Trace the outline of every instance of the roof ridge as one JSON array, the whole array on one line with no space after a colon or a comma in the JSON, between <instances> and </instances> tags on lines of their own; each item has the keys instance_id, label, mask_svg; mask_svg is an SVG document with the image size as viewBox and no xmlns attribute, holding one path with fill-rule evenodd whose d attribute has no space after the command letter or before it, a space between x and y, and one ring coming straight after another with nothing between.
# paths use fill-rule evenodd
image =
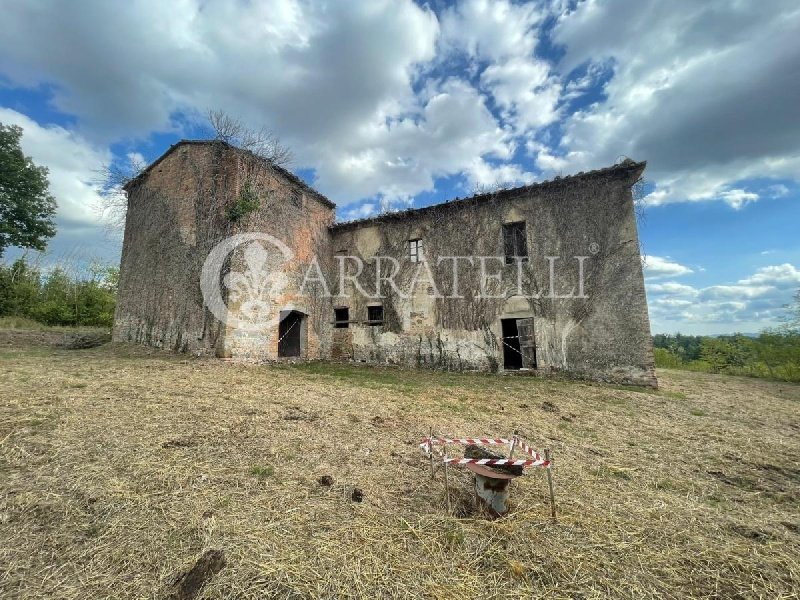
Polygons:
<instances>
[{"instance_id":1,"label":"roof ridge","mask_svg":"<svg viewBox=\"0 0 800 600\"><path fill-rule=\"evenodd\" d=\"M450 206L457 203L477 202L502 195L507 196L520 192L567 182L567 181L609 174L620 171L644 170L648 161L635 161L626 157L622 162L610 166L563 176L558 175L553 178L513 188L506 188L491 192L477 193L464 198L458 197L424 207L413 208L347 221L337 222L330 226L330 229L342 228L369 223L405 217L444 206Z\"/></svg>"},{"instance_id":2,"label":"roof ridge","mask_svg":"<svg viewBox=\"0 0 800 600\"><path fill-rule=\"evenodd\" d=\"M308 184L290 170L277 164L270 160L244 148L240 148L224 140L216 139L181 139L173 144L161 155L150 164L139 174L124 185L123 189L127 191L134 183L140 180L176 149L183 145L195 145L220 144L236 151L245 153L253 157L268 163L282 175L291 182L305 190L312 193L331 208L336 209L336 204L320 192Z\"/></svg>"}]
</instances>

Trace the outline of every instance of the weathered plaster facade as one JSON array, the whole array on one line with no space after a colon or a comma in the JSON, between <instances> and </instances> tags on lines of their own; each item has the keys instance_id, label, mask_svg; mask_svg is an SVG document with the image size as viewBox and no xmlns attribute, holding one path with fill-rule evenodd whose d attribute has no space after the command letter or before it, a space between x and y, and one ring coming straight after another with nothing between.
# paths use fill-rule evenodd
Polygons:
<instances>
[{"instance_id":1,"label":"weathered plaster facade","mask_svg":"<svg viewBox=\"0 0 800 600\"><path fill-rule=\"evenodd\" d=\"M645 164L630 161L598 171L355 222L335 224L335 205L291 174L221 142L181 142L127 186L129 201L114 338L218 356L262 360L289 356L459 370L497 370L520 367L543 372L564 371L581 377L647 385L656 385L649 324L631 187L639 179ZM221 324L205 306L200 287L201 269L212 248L227 238L250 232L269 235L284 243L292 259L248 254L247 245L230 252L219 283L224 287L254 265L283 274L282 286L264 289L272 311L282 310L283 320L247 328ZM254 316L247 294L237 294L235 285L229 285L225 299L229 316ZM517 227L527 257L506 261L508 228ZM257 198L256 207L233 219L241 199ZM409 257L409 244L418 239L423 253L419 263ZM347 321L334 324L336 309L347 309ZM364 265L356 282L344 276L355 272L358 260ZM377 307L382 308L382 320L368 322ZM384 276L377 294L376 276ZM308 274L322 274L324 284Z\"/></svg>"},{"instance_id":2,"label":"weathered plaster facade","mask_svg":"<svg viewBox=\"0 0 800 600\"><path fill-rule=\"evenodd\" d=\"M313 318L302 326L305 334L301 358L316 359L329 356L330 334L316 301L299 295L305 263L315 256L330 255L328 227L333 223L335 205L282 168L265 168L263 160L219 142L181 142L173 147L138 178L127 185L128 207L121 263L119 297L115 317L114 340L142 343L200 354L257 359L277 359L277 328L236 328L221 322L205 306L200 284L203 264L214 247L231 236L255 231L279 238L289 249L294 260L280 266L287 276L287 285L272 299L275 306L290 304ZM259 198L260 208L238 219L231 218L231 210L242 197L245 189ZM246 258L237 249L224 267L231 271L244 270ZM236 297L226 296L231 315L236 315L242 308Z\"/></svg>"}]
</instances>

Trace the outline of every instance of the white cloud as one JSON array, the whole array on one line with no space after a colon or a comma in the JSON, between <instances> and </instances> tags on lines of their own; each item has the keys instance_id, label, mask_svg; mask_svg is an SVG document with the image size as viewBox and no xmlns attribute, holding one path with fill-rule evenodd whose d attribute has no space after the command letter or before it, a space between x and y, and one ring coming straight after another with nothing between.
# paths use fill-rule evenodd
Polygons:
<instances>
[{"instance_id":1,"label":"white cloud","mask_svg":"<svg viewBox=\"0 0 800 600\"><path fill-rule=\"evenodd\" d=\"M789 194L790 190L786 185L780 184L774 184L766 188L766 192L770 197L775 198L780 198L785 196Z\"/></svg>"},{"instance_id":2,"label":"white cloud","mask_svg":"<svg viewBox=\"0 0 800 600\"><path fill-rule=\"evenodd\" d=\"M679 328L700 333L721 333L737 331L753 332L775 325L784 312L784 308L800 285L800 270L788 263L760 268L750 276L731 283L697 288L675 282L669 282L647 285L650 313L654 331L674 331Z\"/></svg>"},{"instance_id":3,"label":"white cloud","mask_svg":"<svg viewBox=\"0 0 800 600\"><path fill-rule=\"evenodd\" d=\"M323 152L330 155L330 160L319 162L318 175L320 188L331 192L334 198L346 197L359 198L379 194L389 200L406 199L421 191L434 189L434 177L463 172L475 181L489 171L504 177L523 174L516 166L507 171L486 167L481 156L492 156L500 159L509 158L514 148L509 133L501 128L485 104L485 98L469 84L456 79L449 79L430 92L430 97L417 115L379 123L363 128L360 137L331 141L331 147Z\"/></svg>"},{"instance_id":4,"label":"white cloud","mask_svg":"<svg viewBox=\"0 0 800 600\"><path fill-rule=\"evenodd\" d=\"M693 305L694 301L678 298L657 298L651 301L651 306L654 306L658 308L665 308L669 310L678 309L684 310Z\"/></svg>"},{"instance_id":5,"label":"white cloud","mask_svg":"<svg viewBox=\"0 0 800 600\"><path fill-rule=\"evenodd\" d=\"M535 180L535 176L531 173L525 171L517 165L509 164L493 165L488 163L482 159L476 159L467 169L467 175L468 181L474 188L511 187L519 185L527 185L531 183Z\"/></svg>"},{"instance_id":6,"label":"white cloud","mask_svg":"<svg viewBox=\"0 0 800 600\"><path fill-rule=\"evenodd\" d=\"M386 123L422 110L412 87L418 65L434 59L439 26L435 14L411 1L376 0L368 3L335 3L331 5L285 0L263 3L138 0L117 8L105 2L84 2L79 12L60 2L8 2L0 26L0 53L4 58L0 71L16 85L55 83L53 101L60 110L78 116L78 125L88 138L110 142L129 136L143 137L154 131L170 131L179 126L171 120L177 112L200 119L207 108L222 108L252 124L272 127L296 152L299 167L326 165L339 161L350 164L356 176L362 159L374 149L374 131ZM416 194L412 181L429 183L431 174L423 162L422 175L400 168L382 174L408 179L399 186ZM333 189L344 203L380 190L357 185L352 189ZM466 157L463 165L480 155L480 144ZM376 141L383 143L404 131L391 131ZM53 53L56 47L69 48L69 52ZM490 134L498 127L492 120Z\"/></svg>"},{"instance_id":7,"label":"white cloud","mask_svg":"<svg viewBox=\"0 0 800 600\"><path fill-rule=\"evenodd\" d=\"M759 196L739 183L753 177L797 179L800 168L800 122L796 117L796 100L800 93L800 79L791 75L800 61L800 47L796 42L796 32L800 26L800 13L792 0L778 0L767 10L757 3L732 3L720 0L699 3L688 0L661 2L657 0L588 0L560 18L553 38L567 49L559 68L564 75L580 64L613 62L614 75L604 88L607 98L568 117L560 154L570 153L569 168L582 170L608 164L621 155L648 160L648 177L657 187L648 199L649 204L719 199L738 209Z\"/></svg>"},{"instance_id":8,"label":"white cloud","mask_svg":"<svg viewBox=\"0 0 800 600\"><path fill-rule=\"evenodd\" d=\"M738 282L743 285L758 285L767 284L779 287L796 287L800 286L800 271L788 262L784 264L764 267L759 269L754 275Z\"/></svg>"},{"instance_id":9,"label":"white cloud","mask_svg":"<svg viewBox=\"0 0 800 600\"><path fill-rule=\"evenodd\" d=\"M61 110L78 117L78 126L87 138L109 142L183 127L172 120L178 113L200 121L206 109L220 107L254 125L266 124L296 151L296 166L316 169L318 187L341 205L378 195L392 204L433 188L436 177L464 174L468 180L530 181L523 167L504 163L513 157L513 126L527 127L552 121L560 84L548 75L549 67L532 58L540 16L534 6L499 2L468 2L443 12L442 29L434 12L409 0L322 4L288 0L260 3L137 0L120 9L103 2L85 2L79 15L61 2L10 2L0 23L1 72L17 85L55 84L53 102ZM457 52L481 61L503 60L499 71L488 71L485 89L508 114L509 122L503 125L487 106L487 97L461 78L438 79L425 70ZM52 54L51 47L70 47L70 53ZM535 82L526 80L534 69L539 73Z\"/></svg>"},{"instance_id":10,"label":"white cloud","mask_svg":"<svg viewBox=\"0 0 800 600\"><path fill-rule=\"evenodd\" d=\"M504 119L513 125L517 133L522 134L557 121L559 114L557 108L561 93L561 82L551 72L550 63L533 56L538 37L538 28L546 13L534 3L516 4L506 1L468 0L444 11L442 15L442 33L440 45L444 58L451 54L464 54L472 61L471 70L480 73L481 88L491 94Z\"/></svg>"},{"instance_id":11,"label":"white cloud","mask_svg":"<svg viewBox=\"0 0 800 600\"><path fill-rule=\"evenodd\" d=\"M662 257L649 255L643 258L644 273L646 278L651 279L656 279L666 277L674 277L693 273L692 269L686 266L672 260L668 257Z\"/></svg>"},{"instance_id":12,"label":"white cloud","mask_svg":"<svg viewBox=\"0 0 800 600\"><path fill-rule=\"evenodd\" d=\"M126 154L129 165L133 168L145 167L147 164L147 162L143 155L139 152L130 152Z\"/></svg>"},{"instance_id":13,"label":"white cloud","mask_svg":"<svg viewBox=\"0 0 800 600\"><path fill-rule=\"evenodd\" d=\"M763 297L776 290L773 286L765 285L761 286L747 285L715 285L703 289L701 293L701 298L705 300L728 299L738 298L743 299L749 299Z\"/></svg>"},{"instance_id":14,"label":"white cloud","mask_svg":"<svg viewBox=\"0 0 800 600\"><path fill-rule=\"evenodd\" d=\"M536 27L545 15L534 3L514 4L505 0L466 0L444 11L442 15L442 45L445 51L462 51L470 56L485 60L498 61L511 57L532 55L537 41Z\"/></svg>"},{"instance_id":15,"label":"white cloud","mask_svg":"<svg viewBox=\"0 0 800 600\"><path fill-rule=\"evenodd\" d=\"M365 203L350 209L344 212L344 220L346 221L366 218L375 215L377 212L378 208L375 203L366 202Z\"/></svg>"},{"instance_id":16,"label":"white cloud","mask_svg":"<svg viewBox=\"0 0 800 600\"><path fill-rule=\"evenodd\" d=\"M10 109L0 107L0 123L17 125L23 128L21 146L24 153L32 157L36 164L48 168L49 189L57 201L57 225L84 228L98 227L102 219L97 209L101 203L99 180L101 167L110 162L111 154L108 149L91 143L74 133L58 126L42 126L23 114Z\"/></svg>"},{"instance_id":17,"label":"white cloud","mask_svg":"<svg viewBox=\"0 0 800 600\"><path fill-rule=\"evenodd\" d=\"M655 294L667 293L675 295L679 295L692 297L698 295L698 290L691 286L675 282L664 282L666 283L654 284L649 284L646 286L649 293L657 293Z\"/></svg>"},{"instance_id":18,"label":"white cloud","mask_svg":"<svg viewBox=\"0 0 800 600\"><path fill-rule=\"evenodd\" d=\"M570 166L577 158L577 153L571 151L565 155L557 155L552 153L552 150L545 145L535 140L528 140L526 143L526 149L529 155L533 157L536 166L544 172L545 176L566 175Z\"/></svg>"},{"instance_id":19,"label":"white cloud","mask_svg":"<svg viewBox=\"0 0 800 600\"><path fill-rule=\"evenodd\" d=\"M609 62L592 62L587 65L586 71L582 76L569 80L565 86L564 99L569 100L575 99L581 97L597 84L601 77L611 70L612 64Z\"/></svg>"},{"instance_id":20,"label":"white cloud","mask_svg":"<svg viewBox=\"0 0 800 600\"><path fill-rule=\"evenodd\" d=\"M664 185L659 186L644 198L645 204L649 206L657 206L677 201L676 193L681 194L680 198L688 201L722 200L735 210L739 210L749 203L757 201L760 197L757 193L747 191L741 188L727 189L715 184L709 187L697 187L691 192L687 192L682 188L675 188ZM678 189L683 190L678 193Z\"/></svg>"},{"instance_id":21,"label":"white cloud","mask_svg":"<svg viewBox=\"0 0 800 600\"><path fill-rule=\"evenodd\" d=\"M504 111L504 117L515 125L518 130L535 129L549 124L557 120L559 115L557 106L561 93L561 84L557 78L550 76L550 66L542 61L525 58L514 58L504 63L491 65L484 70L481 76L481 84L490 91L499 107Z\"/></svg>"},{"instance_id":22,"label":"white cloud","mask_svg":"<svg viewBox=\"0 0 800 600\"><path fill-rule=\"evenodd\" d=\"M759 199L759 194L748 192L742 189L733 189L721 191L718 196L733 208L737 210L741 208L746 204L750 202L753 202Z\"/></svg>"}]
</instances>

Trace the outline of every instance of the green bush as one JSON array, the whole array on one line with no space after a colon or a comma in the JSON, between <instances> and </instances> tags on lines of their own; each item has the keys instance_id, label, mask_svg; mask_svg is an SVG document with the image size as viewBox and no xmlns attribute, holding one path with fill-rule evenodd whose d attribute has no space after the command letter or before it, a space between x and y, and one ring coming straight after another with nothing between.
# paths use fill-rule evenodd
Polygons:
<instances>
[{"instance_id":1,"label":"green bush","mask_svg":"<svg viewBox=\"0 0 800 600\"><path fill-rule=\"evenodd\" d=\"M11 264L0 264L0 316L18 319L29 319L47 325L110 327L113 323L118 275L118 268L96 265L91 268L85 277L72 276L59 267L45 273L37 266L32 265L24 259L19 259Z\"/></svg>"},{"instance_id":2,"label":"green bush","mask_svg":"<svg viewBox=\"0 0 800 600\"><path fill-rule=\"evenodd\" d=\"M684 364L680 357L665 348L654 348L655 365L659 368L682 368L683 364Z\"/></svg>"}]
</instances>

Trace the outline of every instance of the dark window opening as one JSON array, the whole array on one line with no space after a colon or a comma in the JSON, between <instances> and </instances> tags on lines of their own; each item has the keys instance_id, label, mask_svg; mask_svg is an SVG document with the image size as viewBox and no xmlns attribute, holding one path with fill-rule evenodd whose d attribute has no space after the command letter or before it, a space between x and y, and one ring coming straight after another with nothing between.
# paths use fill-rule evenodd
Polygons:
<instances>
[{"instance_id":1,"label":"dark window opening","mask_svg":"<svg viewBox=\"0 0 800 600\"><path fill-rule=\"evenodd\" d=\"M367 306L368 316L368 325L372 326L376 326L383 325L384 314L383 313L383 306Z\"/></svg>"},{"instance_id":2,"label":"dark window opening","mask_svg":"<svg viewBox=\"0 0 800 600\"><path fill-rule=\"evenodd\" d=\"M422 244L422 239L414 239L408 241L408 252L411 262L417 263L423 261Z\"/></svg>"},{"instance_id":3,"label":"dark window opening","mask_svg":"<svg viewBox=\"0 0 800 600\"><path fill-rule=\"evenodd\" d=\"M334 311L335 328L349 328L349 307L342 307L340 308L335 308Z\"/></svg>"},{"instance_id":4,"label":"dark window opening","mask_svg":"<svg viewBox=\"0 0 800 600\"><path fill-rule=\"evenodd\" d=\"M299 208L303 207L303 193L298 190L292 190L291 195L291 201L293 205Z\"/></svg>"},{"instance_id":5,"label":"dark window opening","mask_svg":"<svg viewBox=\"0 0 800 600\"><path fill-rule=\"evenodd\" d=\"M505 264L513 264L517 259L525 263L528 259L528 254L525 222L516 222L503 225L503 236L505 260Z\"/></svg>"}]
</instances>

